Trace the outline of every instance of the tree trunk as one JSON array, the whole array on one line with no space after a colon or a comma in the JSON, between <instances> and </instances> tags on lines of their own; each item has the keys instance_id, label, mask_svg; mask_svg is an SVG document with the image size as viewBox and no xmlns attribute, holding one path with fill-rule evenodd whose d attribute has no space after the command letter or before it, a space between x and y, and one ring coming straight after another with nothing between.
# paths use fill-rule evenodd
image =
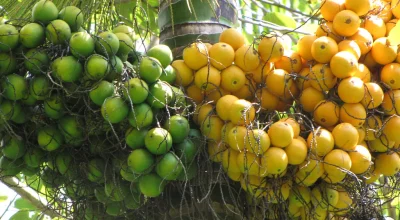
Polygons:
<instances>
[{"instance_id":1,"label":"tree trunk","mask_svg":"<svg viewBox=\"0 0 400 220\"><path fill-rule=\"evenodd\" d=\"M160 44L166 44L172 49L175 57L179 57L181 54L184 47L199 39L203 42L216 43L218 40L220 33L225 29L232 27L238 20L237 12L235 7L234 0L193 0L189 1L183 0L162 0L160 7L158 24L160 29Z\"/></svg>"}]
</instances>

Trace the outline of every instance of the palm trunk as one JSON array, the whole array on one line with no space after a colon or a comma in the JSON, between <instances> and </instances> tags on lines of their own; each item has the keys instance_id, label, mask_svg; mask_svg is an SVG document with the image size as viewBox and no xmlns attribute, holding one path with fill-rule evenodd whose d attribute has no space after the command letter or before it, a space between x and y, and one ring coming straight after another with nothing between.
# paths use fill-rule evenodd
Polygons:
<instances>
[{"instance_id":1,"label":"palm trunk","mask_svg":"<svg viewBox=\"0 0 400 220\"><path fill-rule=\"evenodd\" d=\"M184 47L197 40L200 39L204 42L214 43L217 42L220 34L223 30L232 26L237 23L238 19L237 12L235 7L234 0L193 0L189 1L183 0L162 0L160 7L158 24L160 29L160 43L168 45L173 50L175 57L180 56Z\"/></svg>"}]
</instances>

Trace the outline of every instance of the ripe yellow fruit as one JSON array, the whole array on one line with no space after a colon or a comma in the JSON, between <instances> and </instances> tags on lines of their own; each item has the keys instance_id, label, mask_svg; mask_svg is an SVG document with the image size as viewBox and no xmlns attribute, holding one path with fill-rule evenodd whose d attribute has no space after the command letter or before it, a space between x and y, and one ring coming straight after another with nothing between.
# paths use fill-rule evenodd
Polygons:
<instances>
[{"instance_id":1,"label":"ripe yellow fruit","mask_svg":"<svg viewBox=\"0 0 400 220\"><path fill-rule=\"evenodd\" d=\"M344 215L350 211L353 204L353 201L348 192L339 190L339 196L338 203L334 206L330 206L329 205L328 210L332 212L336 215L339 216Z\"/></svg>"},{"instance_id":2,"label":"ripe yellow fruit","mask_svg":"<svg viewBox=\"0 0 400 220\"><path fill-rule=\"evenodd\" d=\"M373 42L373 38L369 31L364 28L359 28L355 34L348 38L350 40L354 40L358 45L359 46L361 51L361 55L365 55L366 54L371 50Z\"/></svg>"},{"instance_id":3,"label":"ripe yellow fruit","mask_svg":"<svg viewBox=\"0 0 400 220\"><path fill-rule=\"evenodd\" d=\"M339 114L341 123L342 122L347 122L351 124L356 127L359 127L363 125L366 119L367 114L365 109L363 105L359 103L352 104L348 103L344 103L340 108L340 114Z\"/></svg>"},{"instance_id":4,"label":"ripe yellow fruit","mask_svg":"<svg viewBox=\"0 0 400 220\"><path fill-rule=\"evenodd\" d=\"M382 174L375 171L370 171L372 172L369 172L363 176L365 178L364 182L367 184L371 184L377 181L382 175Z\"/></svg>"},{"instance_id":5,"label":"ripe yellow fruit","mask_svg":"<svg viewBox=\"0 0 400 220\"><path fill-rule=\"evenodd\" d=\"M316 89L320 91L327 91L331 89L335 86L337 82L337 78L333 73L330 68L329 65L325 64L320 64L318 63L313 66L311 70L310 81L310 85Z\"/></svg>"},{"instance_id":6,"label":"ripe yellow fruit","mask_svg":"<svg viewBox=\"0 0 400 220\"><path fill-rule=\"evenodd\" d=\"M293 100L297 99L298 98L300 94L300 90L298 89L296 84L295 84L293 80L293 84L292 82L288 92L285 92L283 96L279 98L284 102L285 102L289 104L293 102Z\"/></svg>"},{"instance_id":7,"label":"ripe yellow fruit","mask_svg":"<svg viewBox=\"0 0 400 220\"><path fill-rule=\"evenodd\" d=\"M205 101L209 102L214 104L218 102L219 99L223 96L230 94L230 92L229 92L224 89L220 87L216 87L211 90L205 92L200 90L203 94L203 96L205 99Z\"/></svg>"},{"instance_id":8,"label":"ripe yellow fruit","mask_svg":"<svg viewBox=\"0 0 400 220\"><path fill-rule=\"evenodd\" d=\"M343 173L335 175L330 174L326 173L320 178L327 183L332 184L338 183L342 182L345 178L346 177L346 173L343 172Z\"/></svg>"},{"instance_id":9,"label":"ripe yellow fruit","mask_svg":"<svg viewBox=\"0 0 400 220\"><path fill-rule=\"evenodd\" d=\"M284 43L282 38L276 36L268 35L264 37L263 37L260 42L258 46L258 52L260 55L261 59L265 62L275 62L281 59L284 54Z\"/></svg>"},{"instance_id":10,"label":"ripe yellow fruit","mask_svg":"<svg viewBox=\"0 0 400 220\"><path fill-rule=\"evenodd\" d=\"M300 217L301 213L301 210L299 209L303 208L297 205L292 204L294 203L289 202L288 208L288 210L287 210L289 215L288 215L290 219L294 219L295 218ZM290 202L290 192L289 194L289 200Z\"/></svg>"},{"instance_id":11,"label":"ripe yellow fruit","mask_svg":"<svg viewBox=\"0 0 400 220\"><path fill-rule=\"evenodd\" d=\"M338 94L341 100L346 103L357 103L363 100L365 96L365 92L364 83L360 78L356 77L347 77L349 78L342 79L339 84L338 87Z\"/></svg>"},{"instance_id":12,"label":"ripe yellow fruit","mask_svg":"<svg viewBox=\"0 0 400 220\"><path fill-rule=\"evenodd\" d=\"M267 88L261 88L256 91L256 100L260 105L260 106L263 111L270 112L276 110L279 102L279 98L271 93L269 92Z\"/></svg>"},{"instance_id":13,"label":"ripe yellow fruit","mask_svg":"<svg viewBox=\"0 0 400 220\"><path fill-rule=\"evenodd\" d=\"M235 64L239 67L244 71L247 72L255 70L259 65L260 64L260 60L259 55L256 49L253 48L253 45L244 45L235 51L235 58L234 60Z\"/></svg>"},{"instance_id":14,"label":"ripe yellow fruit","mask_svg":"<svg viewBox=\"0 0 400 220\"><path fill-rule=\"evenodd\" d=\"M289 126L290 124L292 128L294 133L294 138L295 138L299 137L300 133L300 124L295 120L297 119L291 118L287 117L289 118L283 118L278 121L280 121L284 122L289 123Z\"/></svg>"},{"instance_id":15,"label":"ripe yellow fruit","mask_svg":"<svg viewBox=\"0 0 400 220\"><path fill-rule=\"evenodd\" d=\"M223 120L225 121L229 120L229 115L227 109L230 109L230 106L238 99L236 96L230 95L224 95L217 101L216 108L217 115Z\"/></svg>"},{"instance_id":16,"label":"ripe yellow fruit","mask_svg":"<svg viewBox=\"0 0 400 220\"><path fill-rule=\"evenodd\" d=\"M311 52L313 59L320 63L328 63L331 59L338 51L338 46L335 40L329 37L323 36L316 39L311 46Z\"/></svg>"},{"instance_id":17,"label":"ripe yellow fruit","mask_svg":"<svg viewBox=\"0 0 400 220\"><path fill-rule=\"evenodd\" d=\"M358 15L354 12L350 10L342 10L336 14L333 20L333 29L340 35L345 37L349 37L355 34L360 26L360 19Z\"/></svg>"},{"instance_id":18,"label":"ripe yellow fruit","mask_svg":"<svg viewBox=\"0 0 400 220\"><path fill-rule=\"evenodd\" d=\"M378 173L382 173L385 176L392 176L399 172L400 168L400 157L398 153L394 152L389 152L391 153L381 153L377 156L375 158L375 168Z\"/></svg>"},{"instance_id":19,"label":"ripe yellow fruit","mask_svg":"<svg viewBox=\"0 0 400 220\"><path fill-rule=\"evenodd\" d=\"M375 40L372 45L371 52L372 58L378 63L382 65L384 65L388 64L392 62L396 59L397 55L397 45L392 45L387 37L382 37Z\"/></svg>"},{"instance_id":20,"label":"ripe yellow fruit","mask_svg":"<svg viewBox=\"0 0 400 220\"><path fill-rule=\"evenodd\" d=\"M229 113L229 118L233 124L238 125L246 125L250 124L254 121L255 117L255 109L253 105L248 101L243 99L239 99L232 103L231 107L232 108L228 109Z\"/></svg>"},{"instance_id":21,"label":"ripe yellow fruit","mask_svg":"<svg viewBox=\"0 0 400 220\"><path fill-rule=\"evenodd\" d=\"M204 99L204 95L201 90L202 89L198 88L195 84L193 84L186 88L186 93L189 98L193 100L196 104L200 104Z\"/></svg>"},{"instance_id":22,"label":"ripe yellow fruit","mask_svg":"<svg viewBox=\"0 0 400 220\"><path fill-rule=\"evenodd\" d=\"M382 105L383 110L386 115L400 114L400 90L390 90L386 92L385 91L383 100Z\"/></svg>"},{"instance_id":23,"label":"ripe yellow fruit","mask_svg":"<svg viewBox=\"0 0 400 220\"><path fill-rule=\"evenodd\" d=\"M283 202L285 202L288 198L290 193L291 185L291 181L287 181L281 185L277 184L273 184L269 182L267 182L266 190L265 195L267 201L271 203L276 204Z\"/></svg>"},{"instance_id":24,"label":"ripe yellow fruit","mask_svg":"<svg viewBox=\"0 0 400 220\"><path fill-rule=\"evenodd\" d=\"M240 182L242 189L243 189L249 193L249 195L256 199L260 198L265 192L267 183L265 178L253 175L242 175Z\"/></svg>"},{"instance_id":25,"label":"ripe yellow fruit","mask_svg":"<svg viewBox=\"0 0 400 220\"><path fill-rule=\"evenodd\" d=\"M349 155L351 159L352 163L352 165L350 171L351 171L355 174L361 174L367 171L369 168L371 164L372 157L368 149L365 147L361 145L357 145L354 151L349 152Z\"/></svg>"},{"instance_id":26,"label":"ripe yellow fruit","mask_svg":"<svg viewBox=\"0 0 400 220\"><path fill-rule=\"evenodd\" d=\"M243 151L241 151L238 155L237 159L237 163L239 166L241 173L248 175L260 176L260 170L261 162L260 158L256 156L256 155L249 152Z\"/></svg>"},{"instance_id":27,"label":"ripe yellow fruit","mask_svg":"<svg viewBox=\"0 0 400 220\"><path fill-rule=\"evenodd\" d=\"M315 106L313 114L313 118L316 123L322 126L326 127L330 127L335 125L339 122L340 110L338 104L333 101L327 100L322 100Z\"/></svg>"},{"instance_id":28,"label":"ripe yellow fruit","mask_svg":"<svg viewBox=\"0 0 400 220\"><path fill-rule=\"evenodd\" d=\"M351 160L351 159L348 153L342 150L338 149L335 149L330 152L324 157L324 169L327 174L333 177L333 178L337 176L341 176L344 174L346 174L345 170L350 170L352 165Z\"/></svg>"},{"instance_id":29,"label":"ripe yellow fruit","mask_svg":"<svg viewBox=\"0 0 400 220\"><path fill-rule=\"evenodd\" d=\"M354 76L360 78L365 83L367 83L371 81L371 72L370 72L368 67L364 64L363 63L359 63L358 66L358 72L357 70Z\"/></svg>"},{"instance_id":30,"label":"ripe yellow fruit","mask_svg":"<svg viewBox=\"0 0 400 220\"><path fill-rule=\"evenodd\" d=\"M194 122L200 125L205 121L205 119L214 115L215 115L215 112L212 110L214 110L213 105L209 104L202 104L204 105L200 105L196 106L196 109L193 118Z\"/></svg>"},{"instance_id":31,"label":"ripe yellow fruit","mask_svg":"<svg viewBox=\"0 0 400 220\"><path fill-rule=\"evenodd\" d=\"M195 73L194 82L197 87L205 91L209 91L219 86L221 81L221 76L220 71L215 68L211 66L204 66Z\"/></svg>"},{"instance_id":32,"label":"ripe yellow fruit","mask_svg":"<svg viewBox=\"0 0 400 220\"><path fill-rule=\"evenodd\" d=\"M302 207L307 205L311 200L311 192L310 188L303 186L298 185L294 185L291 189L290 191L289 198L289 205L294 205L298 207Z\"/></svg>"},{"instance_id":33,"label":"ripe yellow fruit","mask_svg":"<svg viewBox=\"0 0 400 220\"><path fill-rule=\"evenodd\" d=\"M214 115L215 116L208 117L205 119L203 123L201 123L200 128L202 134L208 138L206 139L212 140L216 142L219 142L221 139L221 128L223 127L224 123L219 117Z\"/></svg>"},{"instance_id":34,"label":"ripe yellow fruit","mask_svg":"<svg viewBox=\"0 0 400 220\"><path fill-rule=\"evenodd\" d=\"M334 137L333 137L331 132L325 129L321 128L320 128L315 131L311 132L310 133L307 139L307 146L313 154L322 157L329 153L329 152L333 150L334 146Z\"/></svg>"},{"instance_id":35,"label":"ripe yellow fruit","mask_svg":"<svg viewBox=\"0 0 400 220\"><path fill-rule=\"evenodd\" d=\"M361 55L365 55L366 54L371 50L372 46L372 44L374 41L372 37L371 33L364 28L359 28L357 32L352 36L348 39L350 40L354 40L357 43L360 48L361 52Z\"/></svg>"},{"instance_id":36,"label":"ripe yellow fruit","mask_svg":"<svg viewBox=\"0 0 400 220\"><path fill-rule=\"evenodd\" d=\"M231 65L231 66L222 70L221 74L221 78L220 87L229 92L233 92L237 91L242 88L245 84L246 80L245 73L242 71L243 70L235 65Z\"/></svg>"},{"instance_id":37,"label":"ripe yellow fruit","mask_svg":"<svg viewBox=\"0 0 400 220\"><path fill-rule=\"evenodd\" d=\"M399 132L400 128L400 116L396 115L393 115L391 116L385 120L384 125L382 132L382 135L390 141L392 141L396 143L400 142L400 136L398 132Z\"/></svg>"},{"instance_id":38,"label":"ripe yellow fruit","mask_svg":"<svg viewBox=\"0 0 400 220\"><path fill-rule=\"evenodd\" d=\"M348 51L354 54L357 59L359 59L361 56L361 50L356 41L352 40L344 40L338 43L338 51Z\"/></svg>"},{"instance_id":39,"label":"ripe yellow fruit","mask_svg":"<svg viewBox=\"0 0 400 220\"><path fill-rule=\"evenodd\" d=\"M228 28L230 29L226 29L220 34L219 41L220 42L226 43L228 44L235 50L236 50L245 44L245 39L242 33L239 31L233 28Z\"/></svg>"},{"instance_id":40,"label":"ripe yellow fruit","mask_svg":"<svg viewBox=\"0 0 400 220\"><path fill-rule=\"evenodd\" d=\"M323 18L328 21L333 21L334 18L337 13L345 9L344 4L344 0L325 0L321 2L320 12Z\"/></svg>"},{"instance_id":41,"label":"ripe yellow fruit","mask_svg":"<svg viewBox=\"0 0 400 220\"><path fill-rule=\"evenodd\" d=\"M392 11L393 15L397 18L400 18L400 1L398 0L391 0Z\"/></svg>"},{"instance_id":42,"label":"ripe yellow fruit","mask_svg":"<svg viewBox=\"0 0 400 220\"><path fill-rule=\"evenodd\" d=\"M372 82L367 82L369 83L365 83L365 95L363 99L361 100L361 104L365 107L369 109L371 109L376 108L382 104L384 96L384 93L381 87L376 83Z\"/></svg>"},{"instance_id":43,"label":"ripe yellow fruit","mask_svg":"<svg viewBox=\"0 0 400 220\"><path fill-rule=\"evenodd\" d=\"M371 8L372 7L371 2L370 0L360 0L356 1L352 0L345 0L345 2L344 4L346 9L354 11L357 15L361 16L367 14L368 12Z\"/></svg>"},{"instance_id":44,"label":"ripe yellow fruit","mask_svg":"<svg viewBox=\"0 0 400 220\"><path fill-rule=\"evenodd\" d=\"M290 76L285 70L281 69L275 69L269 73L266 77L266 81L265 79L267 89L273 94L279 97L282 97L291 93L290 92L289 90L294 82L293 83L293 79Z\"/></svg>"},{"instance_id":45,"label":"ripe yellow fruit","mask_svg":"<svg viewBox=\"0 0 400 220\"><path fill-rule=\"evenodd\" d=\"M395 27L398 21L398 19L396 18L394 19L392 19L387 22L386 21L385 27L386 25L386 36L388 36L388 35L393 28L394 27Z\"/></svg>"},{"instance_id":46,"label":"ripe yellow fruit","mask_svg":"<svg viewBox=\"0 0 400 220\"><path fill-rule=\"evenodd\" d=\"M286 154L288 158L288 163L292 165L298 165L304 162L307 156L307 152L308 150L307 146L302 140L294 138L290 144L286 147L284 149Z\"/></svg>"},{"instance_id":47,"label":"ripe yellow fruit","mask_svg":"<svg viewBox=\"0 0 400 220\"><path fill-rule=\"evenodd\" d=\"M232 65L233 62L235 57L235 51L229 44L225 43L217 43L213 45L212 46L209 50L210 61L213 66L219 70L222 70Z\"/></svg>"},{"instance_id":48,"label":"ripe yellow fruit","mask_svg":"<svg viewBox=\"0 0 400 220\"><path fill-rule=\"evenodd\" d=\"M310 87L311 87L311 77L312 79L311 68L309 67L304 67L298 74L295 82L299 90L302 91L307 88Z\"/></svg>"},{"instance_id":49,"label":"ripe yellow fruit","mask_svg":"<svg viewBox=\"0 0 400 220\"><path fill-rule=\"evenodd\" d=\"M202 43L192 43L190 46L185 48L182 55L185 63L188 67L194 70L198 70L203 67L207 65L208 61L208 51L206 45Z\"/></svg>"},{"instance_id":50,"label":"ripe yellow fruit","mask_svg":"<svg viewBox=\"0 0 400 220\"><path fill-rule=\"evenodd\" d=\"M272 174L279 174L285 171L288 165L288 158L285 151L283 149L276 147L270 147L263 155L261 159L261 165L262 169L265 169L267 173Z\"/></svg>"},{"instance_id":51,"label":"ripe yellow fruit","mask_svg":"<svg viewBox=\"0 0 400 220\"><path fill-rule=\"evenodd\" d=\"M268 130L268 136L270 137L271 143L273 146L283 148L289 145L292 141L294 136L294 132L292 127L289 123L280 121L273 123Z\"/></svg>"},{"instance_id":52,"label":"ripe yellow fruit","mask_svg":"<svg viewBox=\"0 0 400 220\"><path fill-rule=\"evenodd\" d=\"M223 152L227 149L228 149L226 145L220 142L217 142L209 141L207 145L207 147L208 155L211 161L216 162L222 162L222 160Z\"/></svg>"},{"instance_id":53,"label":"ripe yellow fruit","mask_svg":"<svg viewBox=\"0 0 400 220\"><path fill-rule=\"evenodd\" d=\"M337 33L335 31L333 28L333 22L331 21L324 22L322 21L315 32L315 35L318 37L326 36L331 38L335 40L338 43L342 41L343 39L344 38Z\"/></svg>"},{"instance_id":54,"label":"ripe yellow fruit","mask_svg":"<svg viewBox=\"0 0 400 220\"><path fill-rule=\"evenodd\" d=\"M267 174L265 177L276 179L277 178L281 178L286 175L287 171L287 169L283 171L283 172L279 174L275 174L267 173L266 171L266 169L262 169L264 168L262 166L261 171L262 171Z\"/></svg>"},{"instance_id":55,"label":"ripe yellow fruit","mask_svg":"<svg viewBox=\"0 0 400 220\"><path fill-rule=\"evenodd\" d=\"M315 35L305 35L298 40L297 45L298 52L301 56L301 57L307 61L309 61L313 60L313 57L311 51L311 47L313 43L317 38L317 36Z\"/></svg>"},{"instance_id":56,"label":"ripe yellow fruit","mask_svg":"<svg viewBox=\"0 0 400 220\"><path fill-rule=\"evenodd\" d=\"M372 5L371 10L380 12L376 15L381 18L382 18L385 23L389 22L391 20L393 16L391 4L390 5L391 0L376 0L372 2Z\"/></svg>"},{"instance_id":57,"label":"ripe yellow fruit","mask_svg":"<svg viewBox=\"0 0 400 220\"><path fill-rule=\"evenodd\" d=\"M259 66L254 70L250 72L250 74L253 80L257 83L261 83L265 82L265 79L267 75L271 72L274 67L274 63L269 62L265 63L266 62L261 62Z\"/></svg>"},{"instance_id":58,"label":"ripe yellow fruit","mask_svg":"<svg viewBox=\"0 0 400 220\"><path fill-rule=\"evenodd\" d=\"M281 112L285 111L289 111L289 110L293 105L293 99L286 100L280 99L277 107L276 110Z\"/></svg>"},{"instance_id":59,"label":"ripe yellow fruit","mask_svg":"<svg viewBox=\"0 0 400 220\"><path fill-rule=\"evenodd\" d=\"M301 71L302 67L302 62L300 54L291 50L285 50L284 54L281 59L275 62L274 64L276 69L282 69L288 72L289 73L297 73Z\"/></svg>"},{"instance_id":60,"label":"ripe yellow fruit","mask_svg":"<svg viewBox=\"0 0 400 220\"><path fill-rule=\"evenodd\" d=\"M221 142L228 144L228 137L230 130L234 127L236 127L232 124L234 123L229 122L227 123L223 124L225 125L221 128Z\"/></svg>"},{"instance_id":61,"label":"ripe yellow fruit","mask_svg":"<svg viewBox=\"0 0 400 220\"><path fill-rule=\"evenodd\" d=\"M360 128L356 128L358 133L359 138L358 139L358 144L360 144L366 141L363 140L365 140L366 132L364 128L365 127L358 127Z\"/></svg>"},{"instance_id":62,"label":"ripe yellow fruit","mask_svg":"<svg viewBox=\"0 0 400 220\"><path fill-rule=\"evenodd\" d=\"M310 186L316 182L324 173L323 162L315 159L308 159L299 165L299 169L297 173L296 172L295 182L301 185L308 186Z\"/></svg>"},{"instance_id":63,"label":"ripe yellow fruit","mask_svg":"<svg viewBox=\"0 0 400 220\"><path fill-rule=\"evenodd\" d=\"M341 123L337 125L336 125L332 132L333 138L334 138L334 142L337 147L346 151L351 151L355 149L358 143L359 137L359 135L357 129L352 125L348 123Z\"/></svg>"},{"instance_id":64,"label":"ripe yellow fruit","mask_svg":"<svg viewBox=\"0 0 400 220\"><path fill-rule=\"evenodd\" d=\"M380 136L380 130L382 127L382 120L376 115L372 115L367 118L365 123L364 124L365 133L365 137L364 139L368 141L374 140Z\"/></svg>"},{"instance_id":65,"label":"ripe yellow fruit","mask_svg":"<svg viewBox=\"0 0 400 220\"><path fill-rule=\"evenodd\" d=\"M176 60L171 63L171 66L176 69L176 77L175 82L174 84L176 85L185 87L189 85L193 81L194 77L193 70L188 67L185 63L184 60Z\"/></svg>"},{"instance_id":66,"label":"ripe yellow fruit","mask_svg":"<svg viewBox=\"0 0 400 220\"><path fill-rule=\"evenodd\" d=\"M373 58L371 54L373 53L369 52L366 54L361 56L360 61L362 61L365 66L367 67L371 70L373 70L379 66L380 66Z\"/></svg>"},{"instance_id":67,"label":"ripe yellow fruit","mask_svg":"<svg viewBox=\"0 0 400 220\"><path fill-rule=\"evenodd\" d=\"M270 139L268 135L264 130L258 129L253 129L248 132L248 140L246 140L245 145L245 149L251 153L253 153L257 155L261 155L268 150L271 144Z\"/></svg>"},{"instance_id":68,"label":"ripe yellow fruit","mask_svg":"<svg viewBox=\"0 0 400 220\"><path fill-rule=\"evenodd\" d=\"M385 85L392 89L400 89L400 64L398 63L389 63L383 67L380 73L380 78L383 83L385 83Z\"/></svg>"},{"instance_id":69,"label":"ripe yellow fruit","mask_svg":"<svg viewBox=\"0 0 400 220\"><path fill-rule=\"evenodd\" d=\"M379 39L377 38L385 37L386 35L386 27L385 23L383 19L377 16L376 16L373 15L369 16L364 20L363 27L370 32L374 40Z\"/></svg>"},{"instance_id":70,"label":"ripe yellow fruit","mask_svg":"<svg viewBox=\"0 0 400 220\"><path fill-rule=\"evenodd\" d=\"M211 43L204 43L204 44L209 52L210 48L211 50L212 44Z\"/></svg>"},{"instance_id":71,"label":"ripe yellow fruit","mask_svg":"<svg viewBox=\"0 0 400 220\"><path fill-rule=\"evenodd\" d=\"M246 145L249 140L248 132L249 132L247 128L243 126L233 126L228 133L227 140L229 147L234 150L238 151L242 151L244 150Z\"/></svg>"},{"instance_id":72,"label":"ripe yellow fruit","mask_svg":"<svg viewBox=\"0 0 400 220\"><path fill-rule=\"evenodd\" d=\"M351 52L345 51L341 51L339 52L333 56L330 62L330 67L333 74L334 75L339 78L345 78L350 77L355 75L358 69L358 61L356 57Z\"/></svg>"},{"instance_id":73,"label":"ripe yellow fruit","mask_svg":"<svg viewBox=\"0 0 400 220\"><path fill-rule=\"evenodd\" d=\"M370 141L368 141L368 146L372 153L373 152L386 152L393 148L395 143L394 141L391 141L384 137L385 136L380 136L380 137Z\"/></svg>"},{"instance_id":74,"label":"ripe yellow fruit","mask_svg":"<svg viewBox=\"0 0 400 220\"><path fill-rule=\"evenodd\" d=\"M300 96L300 98L299 100L302 107L304 111L308 112L312 112L317 104L323 100L325 99L325 97L324 93L312 87L307 87L309 88L304 89Z\"/></svg>"},{"instance_id":75,"label":"ripe yellow fruit","mask_svg":"<svg viewBox=\"0 0 400 220\"><path fill-rule=\"evenodd\" d=\"M243 99L252 100L252 99L254 96L256 89L256 84L250 77L246 77L246 82L245 84L242 88L235 92L232 92L232 96L233 95L241 99Z\"/></svg>"},{"instance_id":76,"label":"ripe yellow fruit","mask_svg":"<svg viewBox=\"0 0 400 220\"><path fill-rule=\"evenodd\" d=\"M311 201L314 206L323 209L327 210L329 206L333 206L337 204L339 199L339 192L336 190L322 185L318 185L311 190Z\"/></svg>"},{"instance_id":77,"label":"ripe yellow fruit","mask_svg":"<svg viewBox=\"0 0 400 220\"><path fill-rule=\"evenodd\" d=\"M239 152L231 149L226 149L222 154L222 165L225 171L225 172L240 173L240 169L238 164L237 163L237 159Z\"/></svg>"},{"instance_id":78,"label":"ripe yellow fruit","mask_svg":"<svg viewBox=\"0 0 400 220\"><path fill-rule=\"evenodd\" d=\"M227 170L229 171L226 171L227 176L232 180L236 182L239 182L240 181L242 177L242 173L240 172L234 172Z\"/></svg>"}]
</instances>

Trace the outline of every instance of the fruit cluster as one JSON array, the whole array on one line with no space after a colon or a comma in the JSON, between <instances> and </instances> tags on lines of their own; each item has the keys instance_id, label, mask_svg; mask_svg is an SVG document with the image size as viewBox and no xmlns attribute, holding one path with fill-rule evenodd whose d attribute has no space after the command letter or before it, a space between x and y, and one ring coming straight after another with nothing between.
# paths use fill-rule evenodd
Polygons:
<instances>
[{"instance_id":1,"label":"fruit cluster","mask_svg":"<svg viewBox=\"0 0 400 220\"><path fill-rule=\"evenodd\" d=\"M271 34L260 37L254 45L247 45L242 35L233 28L221 32L220 41L214 45L200 42L193 43L183 50L183 60L173 61L180 66L177 74L181 79L180 84L185 87L186 94L198 104L193 120L201 127L201 133L208 138L208 150L210 159L221 164L230 179L240 181L242 188L255 198L263 198L272 203L278 203L288 200L289 214L293 217L312 215L319 219L325 219L329 210L335 215L345 215L354 208L353 195L338 185L351 181L355 177L364 184L372 184L382 175L388 177L396 175L400 169L399 145L400 113L400 72L397 23L400 6L383 1L326 0L321 3L322 21L314 35L303 36L292 51L280 36ZM274 182L279 182L281 190L272 187ZM284 117L276 117L277 112L284 113Z\"/></svg>"},{"instance_id":2,"label":"fruit cluster","mask_svg":"<svg viewBox=\"0 0 400 220\"><path fill-rule=\"evenodd\" d=\"M180 88L171 85L176 81L175 69L170 64L173 58L171 50L165 45L154 46L144 55L134 50L135 34L131 27L124 25L117 26L111 31L105 31L93 36L82 28L84 16L78 7L68 6L59 11L52 1L39 0L32 9L32 23L24 23L20 28L12 22L0 25L0 67L2 99L0 103L1 129L1 154L0 162L1 176L14 176L21 172L24 176L53 190L53 195L67 199L64 195L82 205L87 218L92 219L106 210L107 214L114 216L121 215L128 209L138 209L148 198L160 195L168 181L175 180L187 181L195 177L197 172L197 163L194 162L201 137L200 131L191 128L187 119L189 104Z\"/></svg>"}]
</instances>

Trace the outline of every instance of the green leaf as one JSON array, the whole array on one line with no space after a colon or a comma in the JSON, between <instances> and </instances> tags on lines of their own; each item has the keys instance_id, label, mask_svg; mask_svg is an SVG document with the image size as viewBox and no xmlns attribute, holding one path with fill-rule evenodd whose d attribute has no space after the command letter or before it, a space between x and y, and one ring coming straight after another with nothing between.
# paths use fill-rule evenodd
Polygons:
<instances>
[{"instance_id":1,"label":"green leaf","mask_svg":"<svg viewBox=\"0 0 400 220\"><path fill-rule=\"evenodd\" d=\"M5 202L8 198L8 196L6 195L0 195L0 203L3 202Z\"/></svg>"},{"instance_id":2,"label":"green leaf","mask_svg":"<svg viewBox=\"0 0 400 220\"><path fill-rule=\"evenodd\" d=\"M299 30L301 30L303 32L308 32L306 33L314 34L317 29L319 25L315 23L311 23L309 22L305 24L300 27Z\"/></svg>"},{"instance_id":3,"label":"green leaf","mask_svg":"<svg viewBox=\"0 0 400 220\"><path fill-rule=\"evenodd\" d=\"M24 210L20 210L10 217L10 220L16 220L29 219L29 211Z\"/></svg>"},{"instance_id":4,"label":"green leaf","mask_svg":"<svg viewBox=\"0 0 400 220\"><path fill-rule=\"evenodd\" d=\"M395 207L399 205L400 203L400 198L398 197L394 199L393 199L390 204L392 207Z\"/></svg>"},{"instance_id":5,"label":"green leaf","mask_svg":"<svg viewBox=\"0 0 400 220\"><path fill-rule=\"evenodd\" d=\"M246 43L248 44L253 42L254 40L254 39L253 35L248 33L244 31L243 32L243 33L246 39Z\"/></svg>"},{"instance_id":6,"label":"green leaf","mask_svg":"<svg viewBox=\"0 0 400 220\"><path fill-rule=\"evenodd\" d=\"M291 17L282 13L278 12L274 12L264 15L263 19L276 24L282 26L290 28L296 28L297 26L297 22Z\"/></svg>"},{"instance_id":7,"label":"green leaf","mask_svg":"<svg viewBox=\"0 0 400 220\"><path fill-rule=\"evenodd\" d=\"M292 8L297 9L299 11L303 12L305 14L310 14L312 12L309 4L306 0L296 0L292 6Z\"/></svg>"},{"instance_id":8,"label":"green leaf","mask_svg":"<svg viewBox=\"0 0 400 220\"><path fill-rule=\"evenodd\" d=\"M147 0L147 3L152 7L158 7L159 5L159 0Z\"/></svg>"},{"instance_id":9,"label":"green leaf","mask_svg":"<svg viewBox=\"0 0 400 220\"><path fill-rule=\"evenodd\" d=\"M28 210L30 211L38 209L34 206L28 201L23 198L19 198L17 199L16 199L14 203L14 207L21 210Z\"/></svg>"}]
</instances>

